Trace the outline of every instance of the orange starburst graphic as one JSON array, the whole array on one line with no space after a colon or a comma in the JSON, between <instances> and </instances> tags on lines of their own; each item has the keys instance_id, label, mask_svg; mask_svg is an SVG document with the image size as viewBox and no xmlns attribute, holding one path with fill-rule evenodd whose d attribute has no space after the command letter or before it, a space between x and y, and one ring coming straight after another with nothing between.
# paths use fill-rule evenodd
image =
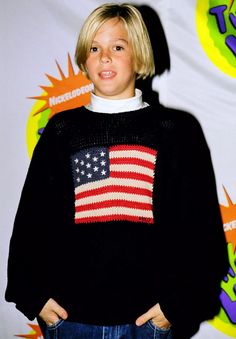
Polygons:
<instances>
[{"instance_id":1,"label":"orange starburst graphic","mask_svg":"<svg viewBox=\"0 0 236 339\"><path fill-rule=\"evenodd\" d=\"M236 245L236 204L233 204L233 203L228 193L224 187L224 189L225 193L228 204L228 206L226 206L220 205L221 212L224 225L224 229L227 242L228 243L232 243L233 247L233 251L235 251Z\"/></svg>"},{"instance_id":2,"label":"orange starburst graphic","mask_svg":"<svg viewBox=\"0 0 236 339\"><path fill-rule=\"evenodd\" d=\"M229 10L231 10L232 7L234 3L234 0L230 0Z\"/></svg>"},{"instance_id":3,"label":"orange starburst graphic","mask_svg":"<svg viewBox=\"0 0 236 339\"><path fill-rule=\"evenodd\" d=\"M60 73L61 79L58 79L47 74L46 75L50 82L51 82L51 86L40 86L44 91L44 95L38 96L28 97L31 99L35 99L45 101L45 103L39 110L35 112L35 115L44 111L49 108L51 112L50 113L49 118L50 118L57 113L66 110L82 106L88 104L90 101L90 97L93 86L91 82L85 77L81 71L75 74L71 61L70 55L68 53L68 77L66 77L62 70L57 61L56 62L57 67Z\"/></svg>"},{"instance_id":4,"label":"orange starburst graphic","mask_svg":"<svg viewBox=\"0 0 236 339\"><path fill-rule=\"evenodd\" d=\"M30 326L34 333L28 334L24 334L20 335L20 334L14 336L17 337L28 339L43 339L43 335L42 334L39 326L37 325L31 324L27 324Z\"/></svg>"}]
</instances>

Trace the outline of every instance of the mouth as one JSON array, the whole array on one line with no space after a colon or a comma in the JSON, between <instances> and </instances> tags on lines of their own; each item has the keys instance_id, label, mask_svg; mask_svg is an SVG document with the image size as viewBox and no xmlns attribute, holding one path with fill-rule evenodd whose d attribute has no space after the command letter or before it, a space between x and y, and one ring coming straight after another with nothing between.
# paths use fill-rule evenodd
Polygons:
<instances>
[{"instance_id":1,"label":"mouth","mask_svg":"<svg viewBox=\"0 0 236 339\"><path fill-rule=\"evenodd\" d=\"M116 76L116 72L108 70L107 71L103 70L105 71L101 71L99 74L99 77L102 79L111 79L115 77Z\"/></svg>"}]
</instances>

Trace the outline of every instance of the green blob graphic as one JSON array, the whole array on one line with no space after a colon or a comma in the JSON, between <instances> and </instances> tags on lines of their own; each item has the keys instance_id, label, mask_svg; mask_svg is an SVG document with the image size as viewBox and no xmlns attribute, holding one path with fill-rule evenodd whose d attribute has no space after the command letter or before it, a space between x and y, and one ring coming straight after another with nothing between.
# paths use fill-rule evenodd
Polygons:
<instances>
[{"instance_id":1,"label":"green blob graphic","mask_svg":"<svg viewBox=\"0 0 236 339\"><path fill-rule=\"evenodd\" d=\"M236 38L236 29L232 24L229 17L230 13L236 15L236 0L234 2L230 10L230 6L231 2L230 0L226 1L220 0L209 0L209 10L215 7L225 5L227 6L227 9L223 12L226 27L226 31L225 33L221 33L218 26L217 21L217 19L215 15L210 14L210 10L208 13L208 22L207 22L210 35L213 41L215 46L219 51L224 58L228 61L231 66L236 67L236 58L234 54L231 50L226 44L226 37L230 35L234 35Z\"/></svg>"}]
</instances>

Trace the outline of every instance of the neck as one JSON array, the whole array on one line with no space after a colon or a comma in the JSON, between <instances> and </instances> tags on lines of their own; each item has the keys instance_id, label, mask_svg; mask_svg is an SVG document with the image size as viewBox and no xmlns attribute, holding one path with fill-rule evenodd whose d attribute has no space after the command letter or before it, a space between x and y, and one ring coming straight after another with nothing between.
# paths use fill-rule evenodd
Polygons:
<instances>
[{"instance_id":1,"label":"neck","mask_svg":"<svg viewBox=\"0 0 236 339\"><path fill-rule=\"evenodd\" d=\"M91 97L91 101L89 105L85 106L88 109L95 112L106 113L119 113L127 111L133 111L148 106L148 104L142 101L142 93L139 89L135 89L135 94L134 96L127 99L118 99L116 100L108 99L97 96L93 93L92 93Z\"/></svg>"}]
</instances>

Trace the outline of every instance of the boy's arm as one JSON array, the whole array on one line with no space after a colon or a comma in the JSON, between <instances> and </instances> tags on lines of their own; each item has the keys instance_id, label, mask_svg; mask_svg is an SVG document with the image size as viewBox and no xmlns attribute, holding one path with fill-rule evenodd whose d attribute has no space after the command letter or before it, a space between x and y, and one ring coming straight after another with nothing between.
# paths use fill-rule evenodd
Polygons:
<instances>
[{"instance_id":1,"label":"boy's arm","mask_svg":"<svg viewBox=\"0 0 236 339\"><path fill-rule=\"evenodd\" d=\"M35 318L49 298L52 297L50 284L48 280L48 271L46 267L50 265L51 250L53 235L51 230L52 226L55 221L55 216L59 214L60 206L57 206L57 185L55 179L55 174L58 169L57 152L55 141L54 129L50 120L35 148L24 185L15 219L13 231L11 238L10 245L8 263L8 279L5 297L7 301L15 303L17 308L31 320ZM55 214L55 209L59 210Z\"/></svg>"},{"instance_id":2,"label":"boy's arm","mask_svg":"<svg viewBox=\"0 0 236 339\"><path fill-rule=\"evenodd\" d=\"M201 322L213 318L220 311L220 303L219 298L221 281L228 270L228 260L226 243L217 195L215 179L210 153L200 125L192 115L185 115L180 122L176 129L175 163L177 174L169 188L168 195L169 206L173 206L173 215L167 215L166 226L167 237L166 250L167 262L166 269L163 265L163 270L166 274L162 282L163 293L160 293L159 301L164 314L173 325L173 329L180 332L183 325L183 319L185 319L184 328L192 335L197 331Z\"/></svg>"}]
</instances>

